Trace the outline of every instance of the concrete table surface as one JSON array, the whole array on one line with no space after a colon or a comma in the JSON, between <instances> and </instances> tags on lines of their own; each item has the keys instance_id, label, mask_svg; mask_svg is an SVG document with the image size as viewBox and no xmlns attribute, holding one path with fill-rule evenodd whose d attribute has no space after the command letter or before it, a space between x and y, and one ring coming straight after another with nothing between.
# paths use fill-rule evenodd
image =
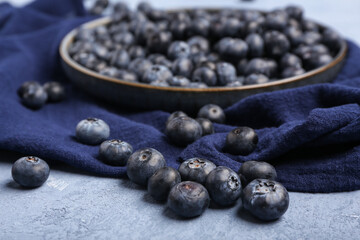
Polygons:
<instances>
[{"instance_id":1,"label":"concrete table surface","mask_svg":"<svg viewBox=\"0 0 360 240\"><path fill-rule=\"evenodd\" d=\"M144 189L139 188L126 179L105 178L88 174L61 164L51 165L51 173L47 182L40 188L29 190L22 189L11 179L11 167L13 162L22 155L0 150L0 239L129 239L317 239L360 239L360 191L325 194L290 193L290 206L285 215L277 221L268 223L258 221L241 210L241 202L234 207L225 209L208 209L201 217L189 220L179 219L161 204L154 202ZM331 26L344 36L360 43L360 32L358 28L360 21L360 1L354 0L343 1L331 0L305 0L298 3L305 8L307 17ZM172 1L156 0L152 3L158 7L170 8L196 6L203 7L241 7L267 10L285 6L292 2L285 0L258 0L253 2L201 0L194 1L186 0L176 0ZM20 5L29 2L29 0L13 0L13 4ZM132 7L139 1L128 1Z\"/></svg>"}]
</instances>

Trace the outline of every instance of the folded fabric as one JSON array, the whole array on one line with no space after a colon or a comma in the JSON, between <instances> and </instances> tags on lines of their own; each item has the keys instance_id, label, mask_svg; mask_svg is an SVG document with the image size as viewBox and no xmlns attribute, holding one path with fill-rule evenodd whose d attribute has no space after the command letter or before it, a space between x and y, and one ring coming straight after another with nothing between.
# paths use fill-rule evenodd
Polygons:
<instances>
[{"instance_id":1,"label":"folded fabric","mask_svg":"<svg viewBox=\"0 0 360 240\"><path fill-rule=\"evenodd\" d=\"M115 167L104 164L98 158L99 146L89 146L77 142L74 135L76 124L81 120L88 117L97 117L107 122L111 129L110 138L117 138L128 142L135 148L152 147L162 152L169 166L177 168L181 160L197 156L206 158L218 165L225 165L237 171L244 161L253 160L266 161L274 165L278 173L278 178L290 191L315 192L325 192L344 191L360 189L360 66L360 50L353 42L348 42L349 50L345 65L334 83L313 85L304 87L255 95L247 98L226 109L227 124L215 124L216 133L202 138L185 148L180 148L169 143L164 134L164 126L169 113L161 111L135 112L96 100L71 85L61 69L58 51L60 41L71 30L82 23L93 19L86 15L80 0L39 0L22 8L14 8L8 4L0 4L0 149L15 151L28 155L35 155L50 161L60 161L80 169L105 176L120 177L126 175L126 167ZM42 109L34 111L24 107L16 93L17 88L25 81L34 80L42 83L55 80L66 84L67 98L63 102L45 105ZM259 143L255 151L247 156L236 156L223 152L226 134L236 126L249 126L255 129L259 136Z\"/></svg>"}]
</instances>

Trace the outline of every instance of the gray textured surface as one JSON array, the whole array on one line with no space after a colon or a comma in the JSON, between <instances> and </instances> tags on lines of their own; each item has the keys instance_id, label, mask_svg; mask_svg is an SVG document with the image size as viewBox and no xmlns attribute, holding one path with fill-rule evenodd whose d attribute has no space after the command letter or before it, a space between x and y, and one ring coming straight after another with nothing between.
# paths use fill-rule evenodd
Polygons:
<instances>
[{"instance_id":1,"label":"gray textured surface","mask_svg":"<svg viewBox=\"0 0 360 240\"><path fill-rule=\"evenodd\" d=\"M0 239L188 239L360 239L360 191L329 194L318 194L290 193L290 203L289 210L279 221L268 223L258 222L250 216L240 211L240 203L235 207L227 209L209 209L199 218L188 220L178 219L167 210L164 205L153 202L150 197L146 195L146 191L135 186L125 179L103 178L89 175L76 171L65 166L57 166L51 165L52 169L49 180L39 189L27 190L22 189L11 180L11 165L20 155L0 151ZM360 43L360 32L358 28L360 21L360 1L356 0L341 1L335 0L307 0L300 3L306 10L306 16L332 26L345 36ZM286 5L292 1L282 0L258 0L250 3L246 3L235 0L231 1L197 0L176 0L172 1L156 0L154 4L161 7L171 8L196 5L209 7L214 6L236 6L249 8L270 9ZM14 0L15 3L21 4L30 0ZM131 3L135 5L136 0Z\"/></svg>"}]
</instances>

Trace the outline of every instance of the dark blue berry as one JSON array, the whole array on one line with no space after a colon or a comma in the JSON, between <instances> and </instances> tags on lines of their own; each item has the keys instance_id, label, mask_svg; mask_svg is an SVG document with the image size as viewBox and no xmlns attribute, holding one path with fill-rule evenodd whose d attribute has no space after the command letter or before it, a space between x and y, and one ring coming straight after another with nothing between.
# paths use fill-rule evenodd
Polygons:
<instances>
[{"instance_id":1,"label":"dark blue berry","mask_svg":"<svg viewBox=\"0 0 360 240\"><path fill-rule=\"evenodd\" d=\"M189 27L188 34L190 36L194 36L198 35L201 36L206 37L209 35L209 31L211 26L209 20L206 20L208 19L201 17L197 17L199 18L194 19Z\"/></svg>"},{"instance_id":2,"label":"dark blue berry","mask_svg":"<svg viewBox=\"0 0 360 240\"><path fill-rule=\"evenodd\" d=\"M12 169L12 176L15 182L24 187L30 187L28 188L38 187L42 185L48 178L50 171L48 164L43 160L37 157L31 156L23 157L19 159L13 164Z\"/></svg>"},{"instance_id":3,"label":"dark blue berry","mask_svg":"<svg viewBox=\"0 0 360 240\"><path fill-rule=\"evenodd\" d=\"M305 59L304 62L305 68L309 70L321 67L330 63L333 59L331 55L327 54L319 54L313 53L315 54L311 54L309 58Z\"/></svg>"},{"instance_id":4,"label":"dark blue berry","mask_svg":"<svg viewBox=\"0 0 360 240\"><path fill-rule=\"evenodd\" d=\"M238 127L229 132L229 133L226 138L225 149L228 152L235 155L247 155L254 151L258 142L258 136L255 131L251 128L247 127Z\"/></svg>"},{"instance_id":5,"label":"dark blue berry","mask_svg":"<svg viewBox=\"0 0 360 240\"><path fill-rule=\"evenodd\" d=\"M175 144L181 146L185 146L195 141L201 137L202 135L202 129L198 122L195 120L189 117L184 116L182 117L178 117L173 119L166 124L166 126L165 133L170 140Z\"/></svg>"},{"instance_id":6,"label":"dark blue berry","mask_svg":"<svg viewBox=\"0 0 360 240\"><path fill-rule=\"evenodd\" d=\"M120 79L124 81L131 82L138 82L138 80L136 74L133 73L125 70L118 70L117 73L116 78Z\"/></svg>"},{"instance_id":7,"label":"dark blue berry","mask_svg":"<svg viewBox=\"0 0 360 240\"><path fill-rule=\"evenodd\" d=\"M303 17L303 13L304 11L302 7L298 6L291 5L291 6L286 7L285 10L289 17L295 19L299 21L301 21Z\"/></svg>"},{"instance_id":8,"label":"dark blue berry","mask_svg":"<svg viewBox=\"0 0 360 240\"><path fill-rule=\"evenodd\" d=\"M297 56L293 54L289 53L287 53L281 58L280 63L281 68L284 69L290 67L302 67L302 63L301 59Z\"/></svg>"},{"instance_id":9,"label":"dark blue berry","mask_svg":"<svg viewBox=\"0 0 360 240\"><path fill-rule=\"evenodd\" d=\"M254 73L252 74L251 74L245 78L243 84L246 85L261 84L269 82L269 78L266 76L262 74Z\"/></svg>"},{"instance_id":10,"label":"dark blue berry","mask_svg":"<svg viewBox=\"0 0 360 240\"><path fill-rule=\"evenodd\" d=\"M146 54L146 50L140 46L131 46L128 51L128 53L131 59L142 58L144 58Z\"/></svg>"},{"instance_id":11,"label":"dark blue berry","mask_svg":"<svg viewBox=\"0 0 360 240\"><path fill-rule=\"evenodd\" d=\"M241 40L242 39L223 38L218 44L218 51L221 57L227 61L234 62L238 62L240 59L245 58L248 52L248 46L245 41Z\"/></svg>"},{"instance_id":12,"label":"dark blue berry","mask_svg":"<svg viewBox=\"0 0 360 240\"><path fill-rule=\"evenodd\" d=\"M27 91L27 89L31 87L34 88L41 86L39 82L33 81L26 81L28 82L24 82L17 90L17 92L18 96L22 98L23 94Z\"/></svg>"},{"instance_id":13,"label":"dark blue berry","mask_svg":"<svg viewBox=\"0 0 360 240\"><path fill-rule=\"evenodd\" d=\"M132 154L129 158L127 162L127 175L131 181L135 183L143 186L147 186L148 180L157 170L161 168L166 166L166 162L162 154L156 150L152 148L145 148L137 151Z\"/></svg>"},{"instance_id":14,"label":"dark blue berry","mask_svg":"<svg viewBox=\"0 0 360 240\"><path fill-rule=\"evenodd\" d=\"M163 81L167 82L171 77L172 79L172 74L170 70L166 67L161 65L153 65L153 66L145 71L142 77L142 82L149 83L153 82L154 81Z\"/></svg>"},{"instance_id":15,"label":"dark blue berry","mask_svg":"<svg viewBox=\"0 0 360 240\"><path fill-rule=\"evenodd\" d=\"M172 21L170 26L170 30L174 39L184 40L187 36L187 31L189 28L190 22L189 22L182 20L176 20Z\"/></svg>"},{"instance_id":16,"label":"dark blue berry","mask_svg":"<svg viewBox=\"0 0 360 240\"><path fill-rule=\"evenodd\" d=\"M172 39L172 35L171 32L159 31L161 32L155 32L149 35L147 39L147 47L149 51L149 52L156 53L154 52L159 53L166 54L168 48L171 43Z\"/></svg>"},{"instance_id":17,"label":"dark blue berry","mask_svg":"<svg viewBox=\"0 0 360 240\"><path fill-rule=\"evenodd\" d=\"M129 64L130 60L130 57L126 50L117 50L111 53L110 61L110 64L119 68L127 68Z\"/></svg>"},{"instance_id":18,"label":"dark blue berry","mask_svg":"<svg viewBox=\"0 0 360 240\"><path fill-rule=\"evenodd\" d=\"M276 180L277 176L276 170L273 166L266 162L256 161L245 161L241 166L238 172L238 173L241 178L242 183L244 187L249 183L254 180L257 179L265 179Z\"/></svg>"},{"instance_id":19,"label":"dark blue berry","mask_svg":"<svg viewBox=\"0 0 360 240\"><path fill-rule=\"evenodd\" d=\"M136 74L139 79L141 79L143 75L147 70L151 68L153 64L149 61L150 60L139 58L137 58L130 62L130 63L128 66L128 70Z\"/></svg>"},{"instance_id":20,"label":"dark blue berry","mask_svg":"<svg viewBox=\"0 0 360 240\"><path fill-rule=\"evenodd\" d=\"M245 75L246 71L246 66L247 68L248 63L247 59L243 59L239 61L237 65L237 74L240 75Z\"/></svg>"},{"instance_id":21,"label":"dark blue berry","mask_svg":"<svg viewBox=\"0 0 360 240\"><path fill-rule=\"evenodd\" d=\"M208 119L202 118L196 118L196 120L200 125L202 129L202 136L213 134L215 132L214 129L212 122Z\"/></svg>"},{"instance_id":22,"label":"dark blue berry","mask_svg":"<svg viewBox=\"0 0 360 240\"><path fill-rule=\"evenodd\" d=\"M217 85L223 86L229 83L236 81L236 70L234 66L232 64L224 62L221 62L216 64L217 81Z\"/></svg>"},{"instance_id":23,"label":"dark blue berry","mask_svg":"<svg viewBox=\"0 0 360 240\"><path fill-rule=\"evenodd\" d=\"M305 70L301 67L288 67L284 69L281 74L282 78L289 78L295 76L301 75L305 73Z\"/></svg>"},{"instance_id":24,"label":"dark blue berry","mask_svg":"<svg viewBox=\"0 0 360 240\"><path fill-rule=\"evenodd\" d=\"M178 58L186 58L188 57L190 53L190 49L188 44L186 42L182 41L175 41L170 44L170 45L167 52L167 55L169 59L174 60Z\"/></svg>"},{"instance_id":25,"label":"dark blue berry","mask_svg":"<svg viewBox=\"0 0 360 240\"><path fill-rule=\"evenodd\" d=\"M213 104L206 104L208 105L204 105L199 111L197 115L198 118L204 118L208 119L213 122L220 123L224 123L226 119L225 114L223 110L220 106Z\"/></svg>"},{"instance_id":26,"label":"dark blue berry","mask_svg":"<svg viewBox=\"0 0 360 240\"><path fill-rule=\"evenodd\" d=\"M288 16L286 12L282 10L276 10L267 14L265 22L267 29L277 30L281 31L285 29L287 25L288 20Z\"/></svg>"},{"instance_id":27,"label":"dark blue berry","mask_svg":"<svg viewBox=\"0 0 360 240\"><path fill-rule=\"evenodd\" d=\"M200 216L208 207L210 202L210 198L208 192L205 187L198 183L189 181L184 181L186 182L181 182L174 186L171 190L168 197L167 203L167 207L173 211L173 212L182 217L189 218Z\"/></svg>"},{"instance_id":28,"label":"dark blue berry","mask_svg":"<svg viewBox=\"0 0 360 240\"><path fill-rule=\"evenodd\" d=\"M217 205L222 206L229 206L234 205L239 198L242 192L241 180L237 173L227 167L223 166L217 167L209 173L206 179L206 188L208 191L211 198Z\"/></svg>"},{"instance_id":29,"label":"dark blue berry","mask_svg":"<svg viewBox=\"0 0 360 240\"><path fill-rule=\"evenodd\" d=\"M193 54L199 52L203 52L207 53L209 51L210 47L209 41L205 38L201 36L193 36L187 40L188 46L189 44L191 54Z\"/></svg>"},{"instance_id":30,"label":"dark blue berry","mask_svg":"<svg viewBox=\"0 0 360 240\"><path fill-rule=\"evenodd\" d=\"M95 145L99 144L108 138L110 134L110 129L107 123L100 119L94 118L88 118L79 122L76 127L76 138L81 142L86 144Z\"/></svg>"},{"instance_id":31,"label":"dark blue berry","mask_svg":"<svg viewBox=\"0 0 360 240\"><path fill-rule=\"evenodd\" d=\"M303 31L309 31L318 32L319 30L319 26L314 22L310 20L308 20L302 19L304 20L300 23L302 23L302 27Z\"/></svg>"},{"instance_id":32,"label":"dark blue berry","mask_svg":"<svg viewBox=\"0 0 360 240\"><path fill-rule=\"evenodd\" d=\"M34 84L29 84L25 83L19 90L19 94L23 94L21 96L22 103L27 107L33 109L40 109L46 102L48 98L48 95L44 88L40 85Z\"/></svg>"},{"instance_id":33,"label":"dark blue berry","mask_svg":"<svg viewBox=\"0 0 360 240\"><path fill-rule=\"evenodd\" d=\"M62 84L61 84L58 82L52 81L54 82L48 82L43 85L44 89L47 93L48 97L48 101L53 102L57 102L63 100L65 97L65 89Z\"/></svg>"},{"instance_id":34,"label":"dark blue berry","mask_svg":"<svg viewBox=\"0 0 360 240\"><path fill-rule=\"evenodd\" d=\"M131 145L128 143L120 140L114 139L112 140L108 140L103 142L100 146L99 151L99 155L102 160L106 163L110 165L117 166L124 166L132 153L133 149Z\"/></svg>"},{"instance_id":35,"label":"dark blue berry","mask_svg":"<svg viewBox=\"0 0 360 240\"><path fill-rule=\"evenodd\" d=\"M263 55L264 49L264 42L262 38L259 34L254 33L249 35L246 38L246 42L248 46L248 55L252 58L260 57Z\"/></svg>"},{"instance_id":36,"label":"dark blue berry","mask_svg":"<svg viewBox=\"0 0 360 240\"><path fill-rule=\"evenodd\" d=\"M180 75L189 78L191 77L193 68L193 65L191 60L187 58L178 58L172 63L172 67L171 69L173 74L176 75Z\"/></svg>"},{"instance_id":37,"label":"dark blue berry","mask_svg":"<svg viewBox=\"0 0 360 240\"><path fill-rule=\"evenodd\" d=\"M182 111L176 111L172 113L171 113L168 118L166 122L167 125L171 120L173 120L174 118L181 117L187 117L188 115Z\"/></svg>"},{"instance_id":38,"label":"dark blue berry","mask_svg":"<svg viewBox=\"0 0 360 240\"><path fill-rule=\"evenodd\" d=\"M113 36L113 38L114 42L121 45L121 46L128 47L134 44L135 40L135 38L133 34L129 32L120 32Z\"/></svg>"},{"instance_id":39,"label":"dark blue berry","mask_svg":"<svg viewBox=\"0 0 360 240\"><path fill-rule=\"evenodd\" d=\"M137 7L137 10L146 14L147 14L153 10L153 7L147 2L140 2Z\"/></svg>"},{"instance_id":40,"label":"dark blue berry","mask_svg":"<svg viewBox=\"0 0 360 240\"><path fill-rule=\"evenodd\" d=\"M168 80L169 85L171 86L178 87L186 87L190 84L190 80L187 78L183 76L176 76L172 77L172 78Z\"/></svg>"},{"instance_id":41,"label":"dark blue berry","mask_svg":"<svg viewBox=\"0 0 360 240\"><path fill-rule=\"evenodd\" d=\"M322 41L328 48L332 50L332 52L337 53L341 47L341 43L342 41L340 35L336 32L330 29L325 29L322 36Z\"/></svg>"},{"instance_id":42,"label":"dark blue berry","mask_svg":"<svg viewBox=\"0 0 360 240\"><path fill-rule=\"evenodd\" d=\"M194 82L204 83L209 86L215 86L217 83L217 77L215 71L214 71L207 67L199 67L201 68L197 68L193 73L192 78L193 83Z\"/></svg>"},{"instance_id":43,"label":"dark blue berry","mask_svg":"<svg viewBox=\"0 0 360 240\"><path fill-rule=\"evenodd\" d=\"M202 158L199 158L195 157L182 162L178 169L180 173L183 180L192 181L199 182L197 183L205 184L206 180L206 178L211 171L216 168L216 165L210 161Z\"/></svg>"},{"instance_id":44,"label":"dark blue berry","mask_svg":"<svg viewBox=\"0 0 360 240\"><path fill-rule=\"evenodd\" d=\"M149 178L147 188L149 194L155 199L159 201L163 201L167 200L167 198L172 187L181 182L181 177L178 171L175 169L171 167L164 167L159 169Z\"/></svg>"},{"instance_id":45,"label":"dark blue berry","mask_svg":"<svg viewBox=\"0 0 360 240\"><path fill-rule=\"evenodd\" d=\"M185 87L190 88L206 88L208 87L205 83L201 82L190 82L190 84Z\"/></svg>"},{"instance_id":46,"label":"dark blue berry","mask_svg":"<svg viewBox=\"0 0 360 240\"><path fill-rule=\"evenodd\" d=\"M170 86L167 80L162 79L158 79L158 80L153 81L150 83L149 84L153 86L164 87L168 87Z\"/></svg>"},{"instance_id":47,"label":"dark blue berry","mask_svg":"<svg viewBox=\"0 0 360 240\"><path fill-rule=\"evenodd\" d=\"M276 58L280 57L290 50L290 45L289 41L285 35L277 31L268 31L270 32L266 32L264 38L266 51L269 56Z\"/></svg>"},{"instance_id":48,"label":"dark blue berry","mask_svg":"<svg viewBox=\"0 0 360 240\"><path fill-rule=\"evenodd\" d=\"M267 76L270 76L270 70L268 66L268 62L264 59L259 58L255 58L253 59L247 63L247 64L244 71L245 75L247 76L251 74L256 73L263 74Z\"/></svg>"},{"instance_id":49,"label":"dark blue berry","mask_svg":"<svg viewBox=\"0 0 360 240\"><path fill-rule=\"evenodd\" d=\"M244 208L250 212L254 216L262 220L271 221L279 218L287 211L289 204L289 195L285 187L281 184L275 181L266 179L256 179L249 183L245 188L243 192L243 204Z\"/></svg>"}]
</instances>

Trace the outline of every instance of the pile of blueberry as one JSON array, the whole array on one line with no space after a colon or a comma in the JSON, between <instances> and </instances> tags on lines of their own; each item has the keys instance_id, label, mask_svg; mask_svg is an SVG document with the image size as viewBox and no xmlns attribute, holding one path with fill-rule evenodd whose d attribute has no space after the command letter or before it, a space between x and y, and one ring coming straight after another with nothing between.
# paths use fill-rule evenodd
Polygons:
<instances>
[{"instance_id":1,"label":"pile of blueberry","mask_svg":"<svg viewBox=\"0 0 360 240\"><path fill-rule=\"evenodd\" d=\"M110 23L92 28L80 27L77 31L74 41L69 48L69 53L74 60L85 67L104 75L130 82L138 82L158 86L167 86L191 88L203 88L217 86L223 86L232 87L245 85L265 83L279 79L300 75L306 72L330 63L339 50L342 41L339 35L331 29L325 29L313 22L304 18L302 7L291 6L266 13L254 10L228 9L214 11L199 9L171 11L156 9L144 2L140 3L135 11L130 10L126 4L119 2L110 7L108 0L97 0L90 12L94 14L100 14L107 8L111 8Z\"/></svg>"},{"instance_id":2,"label":"pile of blueberry","mask_svg":"<svg viewBox=\"0 0 360 240\"><path fill-rule=\"evenodd\" d=\"M18 88L17 93L21 99L23 104L27 107L33 109L39 109L47 102L59 102L65 98L65 88L58 82L53 81L45 83L43 86L39 83L35 81L26 81Z\"/></svg>"}]
</instances>

